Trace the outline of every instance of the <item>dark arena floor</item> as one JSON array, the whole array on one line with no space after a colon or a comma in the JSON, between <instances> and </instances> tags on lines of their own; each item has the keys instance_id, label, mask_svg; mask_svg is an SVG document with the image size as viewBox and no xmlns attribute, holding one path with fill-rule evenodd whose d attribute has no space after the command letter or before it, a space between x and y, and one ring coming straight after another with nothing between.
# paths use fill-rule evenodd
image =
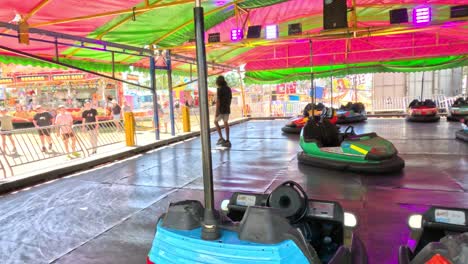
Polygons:
<instances>
[{"instance_id":1,"label":"dark arena floor","mask_svg":"<svg viewBox=\"0 0 468 264\"><path fill-rule=\"evenodd\" d=\"M454 139L460 124L448 122L444 119L436 123L408 123L403 119L371 119L355 126L358 132L375 132L393 142L406 162L406 168L400 173L387 175L365 175L301 166L297 164L298 136L282 135L281 128L286 121L251 121L232 127L232 140L233 146L231 150L212 149L216 205L236 191L269 192L285 180L293 180L302 184L311 198L326 199L339 201L345 209L357 215L359 223L356 231L367 247L370 263L396 263L398 247L408 240L407 218L410 214L423 211L430 205L468 207L468 144ZM166 209L170 201L189 199L202 199L201 141L197 138L134 157L0 197L0 263L104 263L123 264L144 263L153 238L157 219ZM213 134L212 141L217 140L217 136Z\"/></svg>"}]
</instances>

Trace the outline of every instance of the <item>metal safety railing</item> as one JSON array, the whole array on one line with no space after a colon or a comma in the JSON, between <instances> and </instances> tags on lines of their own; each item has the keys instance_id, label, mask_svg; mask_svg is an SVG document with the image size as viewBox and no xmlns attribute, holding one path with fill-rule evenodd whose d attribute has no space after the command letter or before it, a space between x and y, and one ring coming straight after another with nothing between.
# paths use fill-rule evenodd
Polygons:
<instances>
[{"instance_id":1,"label":"metal safety railing","mask_svg":"<svg viewBox=\"0 0 468 264\"><path fill-rule=\"evenodd\" d=\"M389 97L375 98L372 102L372 106L370 110L373 112L405 112L409 104L415 99L421 100L420 95L415 97ZM433 95L428 97L424 97L424 99L430 99L434 101L439 111L444 112L449 112L449 110L456 99L462 95L450 97L443 95Z\"/></svg>"},{"instance_id":2,"label":"metal safety railing","mask_svg":"<svg viewBox=\"0 0 468 264\"><path fill-rule=\"evenodd\" d=\"M68 126L49 126L45 127L20 129L9 131L4 131L0 132L2 140L2 157L0 161L9 171L13 176L13 168L19 166L36 162L55 158L68 155L72 153L77 157L86 155L80 138L77 138L73 131L72 127ZM64 137L66 137L68 144L68 152L66 149ZM66 133L60 134L60 131L65 131Z\"/></svg>"},{"instance_id":3,"label":"metal safety railing","mask_svg":"<svg viewBox=\"0 0 468 264\"><path fill-rule=\"evenodd\" d=\"M67 157L69 161L86 157L96 152L98 148L125 141L125 134L122 121L115 121L104 121L93 123L79 124L71 126L51 126L35 128L17 129L10 131L2 131L0 134L2 140L0 160L0 172L3 172L3 178L16 175L15 169L19 167L43 161L47 161L51 164L67 162L62 158Z\"/></svg>"},{"instance_id":4,"label":"metal safety railing","mask_svg":"<svg viewBox=\"0 0 468 264\"><path fill-rule=\"evenodd\" d=\"M110 121L104 121L91 123L79 124L73 126L73 131L78 138L80 139L84 149L86 150L88 154L95 154L100 146L101 147L125 141L125 134L122 120L112 120Z\"/></svg>"}]
</instances>

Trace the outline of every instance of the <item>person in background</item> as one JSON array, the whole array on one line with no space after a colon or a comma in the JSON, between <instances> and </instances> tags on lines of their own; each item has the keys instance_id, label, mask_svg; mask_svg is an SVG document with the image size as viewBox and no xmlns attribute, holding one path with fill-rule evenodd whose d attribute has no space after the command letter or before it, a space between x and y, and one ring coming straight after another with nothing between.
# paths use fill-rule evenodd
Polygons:
<instances>
[{"instance_id":1,"label":"person in background","mask_svg":"<svg viewBox=\"0 0 468 264\"><path fill-rule=\"evenodd\" d=\"M96 122L98 121L97 114L98 116L97 110L91 107L91 103L87 100L84 105L84 110L82 114L82 125L83 123L82 130L83 132L87 131L89 136L90 141L92 148L92 153L90 154L96 154L97 151L98 135L99 124Z\"/></svg>"},{"instance_id":2,"label":"person in background","mask_svg":"<svg viewBox=\"0 0 468 264\"><path fill-rule=\"evenodd\" d=\"M7 149L6 146L6 137L8 137L13 147L12 152L12 153L16 153L17 152L15 142L12 136L11 131L14 129L12 119L13 121L13 117L8 114L8 110L7 109L2 107L1 109L0 107L0 114L1 130L2 146L2 150L5 154Z\"/></svg>"},{"instance_id":3,"label":"person in background","mask_svg":"<svg viewBox=\"0 0 468 264\"><path fill-rule=\"evenodd\" d=\"M124 104L122 108L122 109L124 113L126 112L130 112L132 111L131 107L126 100L125 102L124 100Z\"/></svg>"},{"instance_id":4,"label":"person in background","mask_svg":"<svg viewBox=\"0 0 468 264\"><path fill-rule=\"evenodd\" d=\"M27 109L27 111L29 111L33 110L33 99L29 99L26 107Z\"/></svg>"},{"instance_id":5,"label":"person in background","mask_svg":"<svg viewBox=\"0 0 468 264\"><path fill-rule=\"evenodd\" d=\"M123 130L120 124L121 116L122 109L121 108L118 104L116 100L112 100L112 109L111 107L113 121L115 125L117 131Z\"/></svg>"},{"instance_id":6,"label":"person in background","mask_svg":"<svg viewBox=\"0 0 468 264\"><path fill-rule=\"evenodd\" d=\"M47 150L45 146L45 139L47 140L48 144L49 150L53 150L52 149L51 128L41 128L44 127L48 127L53 125L53 118L51 114L43 109L41 105L37 105L36 108L36 113L33 118L33 123L36 128L38 128L38 132L40 137L40 139L42 146L42 151L46 153Z\"/></svg>"},{"instance_id":7,"label":"person in background","mask_svg":"<svg viewBox=\"0 0 468 264\"><path fill-rule=\"evenodd\" d=\"M76 150L76 139L72 129L73 122L73 118L71 114L66 110L64 105L59 105L58 109L58 113L55 119L55 124L59 127L57 131L57 136L61 137L64 143L66 153L70 153L69 144L69 140L71 140L71 145L72 153L67 155L68 158L79 157L80 155Z\"/></svg>"},{"instance_id":8,"label":"person in background","mask_svg":"<svg viewBox=\"0 0 468 264\"><path fill-rule=\"evenodd\" d=\"M221 145L224 147L231 148L231 143L229 139L229 123L228 125L230 111L230 107L232 98L232 94L231 89L228 85L223 76L218 76L216 80L216 84L218 88L217 90L216 111L215 119L214 123L217 131L220 137L216 145ZM223 120L226 132L226 139L223 138L222 132L219 123L220 120Z\"/></svg>"},{"instance_id":9,"label":"person in background","mask_svg":"<svg viewBox=\"0 0 468 264\"><path fill-rule=\"evenodd\" d=\"M18 119L23 120L27 122L30 122L31 120L29 118L28 112L23 109L22 105L18 104L16 104L15 108L15 112L13 113L13 117Z\"/></svg>"}]
</instances>

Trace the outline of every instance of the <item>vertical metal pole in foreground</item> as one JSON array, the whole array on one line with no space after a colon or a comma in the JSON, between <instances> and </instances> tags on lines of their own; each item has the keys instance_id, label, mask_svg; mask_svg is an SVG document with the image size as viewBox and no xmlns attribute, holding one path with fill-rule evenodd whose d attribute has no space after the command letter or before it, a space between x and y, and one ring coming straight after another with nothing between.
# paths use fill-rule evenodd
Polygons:
<instances>
[{"instance_id":1,"label":"vertical metal pole in foreground","mask_svg":"<svg viewBox=\"0 0 468 264\"><path fill-rule=\"evenodd\" d=\"M331 89L330 93L331 95L331 99L330 104L332 109L333 107L333 75L330 76L331 84Z\"/></svg>"},{"instance_id":2,"label":"vertical metal pole in foreground","mask_svg":"<svg viewBox=\"0 0 468 264\"><path fill-rule=\"evenodd\" d=\"M357 83L356 81L357 77L355 74L353 80L354 96L354 102L357 102L358 101L357 90Z\"/></svg>"},{"instance_id":3,"label":"vertical metal pole in foreground","mask_svg":"<svg viewBox=\"0 0 468 264\"><path fill-rule=\"evenodd\" d=\"M197 63L199 98L200 116L200 125L202 152L203 178L204 188L204 195L205 205L204 220L202 228L202 239L207 240L214 240L219 237L218 222L215 214L212 169L211 145L210 138L209 115L208 101L206 56L204 34L204 16L203 9L201 6L201 0L195 0L196 5L194 11Z\"/></svg>"},{"instance_id":4,"label":"vertical metal pole in foreground","mask_svg":"<svg viewBox=\"0 0 468 264\"><path fill-rule=\"evenodd\" d=\"M239 67L238 71L240 86L241 90L242 108L242 117L246 117L247 116L251 114L247 112L245 101L245 89L244 87L241 72Z\"/></svg>"},{"instance_id":5,"label":"vertical metal pole in foreground","mask_svg":"<svg viewBox=\"0 0 468 264\"><path fill-rule=\"evenodd\" d=\"M168 83L169 101L170 113L171 131L171 135L175 137L175 129L174 110L174 102L173 95L172 76L171 53L170 50L166 50L166 59Z\"/></svg>"},{"instance_id":6,"label":"vertical metal pole in foreground","mask_svg":"<svg viewBox=\"0 0 468 264\"><path fill-rule=\"evenodd\" d=\"M310 78L312 97L312 105L313 103L312 112L312 117L314 120L315 116L315 108L316 94L314 82L313 65L313 55L312 40L309 40L310 52L310 68L311 72L310 73Z\"/></svg>"},{"instance_id":7,"label":"vertical metal pole in foreground","mask_svg":"<svg viewBox=\"0 0 468 264\"><path fill-rule=\"evenodd\" d=\"M154 57L150 57L150 85L153 96L153 120L155 128L155 134L156 140L160 139L159 123L158 108L157 98L156 85L156 78L155 61Z\"/></svg>"},{"instance_id":8,"label":"vertical metal pole in foreground","mask_svg":"<svg viewBox=\"0 0 468 264\"><path fill-rule=\"evenodd\" d=\"M424 81L424 70L422 73L422 77L421 92L421 101L425 100L423 98Z\"/></svg>"}]
</instances>

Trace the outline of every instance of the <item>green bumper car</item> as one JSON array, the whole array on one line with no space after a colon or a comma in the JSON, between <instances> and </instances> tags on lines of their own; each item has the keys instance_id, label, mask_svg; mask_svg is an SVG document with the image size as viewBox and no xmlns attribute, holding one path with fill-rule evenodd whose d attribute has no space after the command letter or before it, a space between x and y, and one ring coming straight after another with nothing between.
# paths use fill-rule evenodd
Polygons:
<instances>
[{"instance_id":1,"label":"green bumper car","mask_svg":"<svg viewBox=\"0 0 468 264\"><path fill-rule=\"evenodd\" d=\"M348 127L344 134L340 134L336 127L326 120L322 123L308 122L301 133L300 141L300 145L303 151L298 154L298 162L308 165L325 168L357 172L374 173L383 173L399 171L403 169L405 164L403 159L397 155L397 151L391 142L380 137L375 133L356 135L352 126Z\"/></svg>"},{"instance_id":2,"label":"green bumper car","mask_svg":"<svg viewBox=\"0 0 468 264\"><path fill-rule=\"evenodd\" d=\"M457 121L457 122L463 119L468 119L468 97L465 99L461 97L462 98L458 98L450 108L450 111L448 117L447 115L447 120L450 121Z\"/></svg>"}]
</instances>

